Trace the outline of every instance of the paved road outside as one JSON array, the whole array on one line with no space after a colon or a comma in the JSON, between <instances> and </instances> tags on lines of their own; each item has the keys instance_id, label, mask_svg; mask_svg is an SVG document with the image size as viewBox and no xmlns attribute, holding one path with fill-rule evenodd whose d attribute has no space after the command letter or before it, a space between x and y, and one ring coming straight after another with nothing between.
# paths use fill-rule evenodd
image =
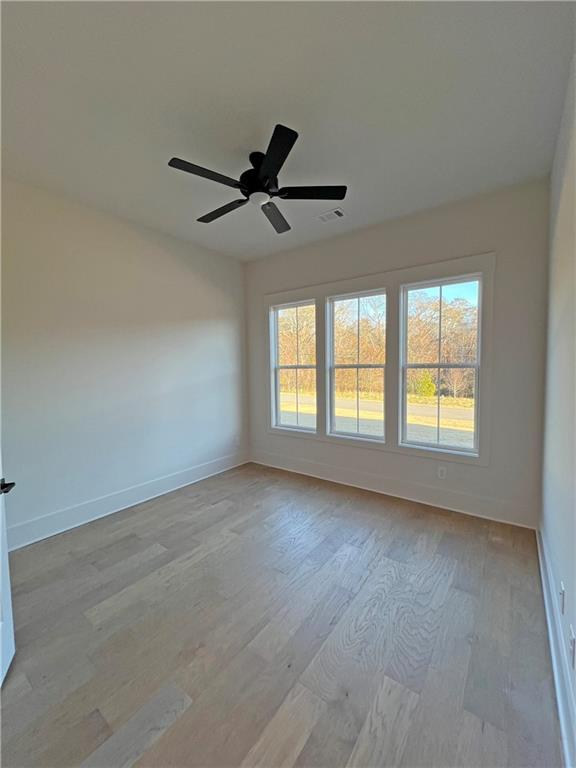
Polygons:
<instances>
[{"instance_id":1,"label":"paved road outside","mask_svg":"<svg viewBox=\"0 0 576 768\"><path fill-rule=\"evenodd\" d=\"M359 399L359 421L357 419L355 398L337 397L335 405L335 427L339 431L382 437L382 403L374 400ZM468 449L473 449L474 409L461 406L443 405L441 400L440 411L440 443ZM437 407L431 404L408 403L408 412L407 439L412 442L437 443ZM315 427L315 398L311 395L299 395L298 400L298 415L296 411L296 394L286 392L282 395L281 410L281 423L294 426Z\"/></svg>"}]
</instances>

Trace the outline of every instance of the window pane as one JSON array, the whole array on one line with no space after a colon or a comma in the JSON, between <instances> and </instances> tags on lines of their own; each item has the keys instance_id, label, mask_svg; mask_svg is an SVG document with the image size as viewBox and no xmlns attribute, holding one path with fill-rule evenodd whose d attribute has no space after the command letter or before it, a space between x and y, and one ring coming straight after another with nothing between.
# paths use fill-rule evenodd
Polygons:
<instances>
[{"instance_id":1,"label":"window pane","mask_svg":"<svg viewBox=\"0 0 576 768\"><path fill-rule=\"evenodd\" d=\"M297 372L298 394L298 411L297 418L298 426L312 429L316 429L316 414L317 410L316 401L316 371L311 369L299 369Z\"/></svg>"},{"instance_id":2,"label":"window pane","mask_svg":"<svg viewBox=\"0 0 576 768\"><path fill-rule=\"evenodd\" d=\"M359 433L363 435L384 438L384 368L370 368L368 369L359 369L358 374L359 400Z\"/></svg>"},{"instance_id":3,"label":"window pane","mask_svg":"<svg viewBox=\"0 0 576 768\"><path fill-rule=\"evenodd\" d=\"M296 307L277 309L277 361L279 365L293 365L297 364L297 316Z\"/></svg>"},{"instance_id":4,"label":"window pane","mask_svg":"<svg viewBox=\"0 0 576 768\"><path fill-rule=\"evenodd\" d=\"M440 376L440 445L454 447L467 450L474 450L475 410L475 369L442 369Z\"/></svg>"},{"instance_id":5,"label":"window pane","mask_svg":"<svg viewBox=\"0 0 576 768\"><path fill-rule=\"evenodd\" d=\"M405 438L408 442L436 444L438 439L438 370L434 368L426 368L424 369L407 369L405 375L405 390L406 413Z\"/></svg>"},{"instance_id":6,"label":"window pane","mask_svg":"<svg viewBox=\"0 0 576 768\"><path fill-rule=\"evenodd\" d=\"M334 399L333 407L334 419L333 429L338 432L357 433L358 429L357 394L357 369L334 369L334 391L333 395Z\"/></svg>"},{"instance_id":7,"label":"window pane","mask_svg":"<svg viewBox=\"0 0 576 768\"><path fill-rule=\"evenodd\" d=\"M356 364L358 361L358 307L359 303L357 298L334 301L333 305L334 319L333 336L334 350L334 360L335 364Z\"/></svg>"},{"instance_id":8,"label":"window pane","mask_svg":"<svg viewBox=\"0 0 576 768\"><path fill-rule=\"evenodd\" d=\"M477 279L456 284L449 284L442 287L441 345L442 355L442 362L463 363L475 363L477 356L478 314L479 284Z\"/></svg>"},{"instance_id":9,"label":"window pane","mask_svg":"<svg viewBox=\"0 0 576 768\"><path fill-rule=\"evenodd\" d=\"M297 382L295 369L278 370L278 413L277 415L278 423L282 425L297 426L296 389Z\"/></svg>"},{"instance_id":10,"label":"window pane","mask_svg":"<svg viewBox=\"0 0 576 768\"><path fill-rule=\"evenodd\" d=\"M407 361L415 363L438 363L439 347L440 300L440 287L432 287L411 289L407 290Z\"/></svg>"},{"instance_id":11,"label":"window pane","mask_svg":"<svg viewBox=\"0 0 576 768\"><path fill-rule=\"evenodd\" d=\"M298 364L303 365L316 365L316 340L315 317L315 304L297 306L298 344Z\"/></svg>"},{"instance_id":12,"label":"window pane","mask_svg":"<svg viewBox=\"0 0 576 768\"><path fill-rule=\"evenodd\" d=\"M359 362L372 364L385 363L385 340L386 318L386 298L384 294L363 297L359 298L359 335L360 339L359 352Z\"/></svg>"}]
</instances>

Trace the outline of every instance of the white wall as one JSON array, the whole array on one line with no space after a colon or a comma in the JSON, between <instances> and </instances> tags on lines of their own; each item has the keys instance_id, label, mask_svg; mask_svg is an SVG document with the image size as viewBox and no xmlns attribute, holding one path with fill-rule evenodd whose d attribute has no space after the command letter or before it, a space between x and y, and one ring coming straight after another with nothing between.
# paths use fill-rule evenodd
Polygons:
<instances>
[{"instance_id":1,"label":"white wall","mask_svg":"<svg viewBox=\"0 0 576 768\"><path fill-rule=\"evenodd\" d=\"M8 537L13 548L166 491L239 462L244 457L243 282L240 263L65 200L43 190L8 181L3 188L3 342L2 443L5 475L18 485L7 499Z\"/></svg>"},{"instance_id":2,"label":"white wall","mask_svg":"<svg viewBox=\"0 0 576 768\"><path fill-rule=\"evenodd\" d=\"M548 183L540 180L403 218L379 226L249 264L246 269L247 326L250 338L251 455L257 460L514 523L536 526L539 514L544 358ZM236 262L67 201L41 190L10 182L5 187L3 205L4 316L3 337L3 444L6 474L19 485L7 500L11 546L39 538L170 489L244 459L246 442L242 348L244 327L242 269ZM483 466L325 443L269 433L267 426L266 381L268 362L262 309L264 294L490 251L496 252L492 386L495 392L488 466ZM437 479L437 464L448 465L447 479Z\"/></svg>"},{"instance_id":3,"label":"white wall","mask_svg":"<svg viewBox=\"0 0 576 768\"><path fill-rule=\"evenodd\" d=\"M569 661L569 624L576 630L576 399L576 140L575 92L576 88L575 59L568 87L562 124L557 144L551 180L549 293L543 496L541 532L550 579L551 609L556 609L553 616L557 622L559 671L564 670L563 677L557 680L561 710L564 693L564 715L571 710L571 724L566 726L565 734L572 730L571 758L576 765L576 673ZM560 614L556 598L562 580L566 589L565 615Z\"/></svg>"},{"instance_id":4,"label":"white wall","mask_svg":"<svg viewBox=\"0 0 576 768\"><path fill-rule=\"evenodd\" d=\"M545 341L548 210L548 182L541 180L444 206L247 265L247 294L250 388L250 420L252 455L255 460L483 516L535 527L538 521L541 495L542 424ZM271 433L268 429L266 384L268 365L263 306L267 294L389 270L426 264L491 251L496 253L493 326L492 415L488 466L482 466L428 458L366 448L330 444L319 440ZM438 480L437 467L440 463L448 467L446 480Z\"/></svg>"}]
</instances>

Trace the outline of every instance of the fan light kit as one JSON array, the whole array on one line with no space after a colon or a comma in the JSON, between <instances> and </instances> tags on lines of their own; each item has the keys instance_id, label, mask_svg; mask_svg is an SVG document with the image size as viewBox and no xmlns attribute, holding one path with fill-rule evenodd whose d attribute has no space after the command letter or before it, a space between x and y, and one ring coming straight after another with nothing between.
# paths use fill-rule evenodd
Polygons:
<instances>
[{"instance_id":1,"label":"fan light kit","mask_svg":"<svg viewBox=\"0 0 576 768\"><path fill-rule=\"evenodd\" d=\"M216 182L239 190L244 197L227 204L199 218L198 222L209 223L249 202L260 207L278 234L291 230L290 226L271 198L310 200L343 200L347 191L347 186L319 186L279 187L277 176L298 137L298 132L279 124L275 128L266 153L253 152L248 156L252 167L242 173L239 180L218 173L178 158L172 158L168 164L172 167Z\"/></svg>"},{"instance_id":2,"label":"fan light kit","mask_svg":"<svg viewBox=\"0 0 576 768\"><path fill-rule=\"evenodd\" d=\"M249 197L250 202L254 205L261 206L269 203L271 199L270 195L264 192L253 192Z\"/></svg>"}]
</instances>

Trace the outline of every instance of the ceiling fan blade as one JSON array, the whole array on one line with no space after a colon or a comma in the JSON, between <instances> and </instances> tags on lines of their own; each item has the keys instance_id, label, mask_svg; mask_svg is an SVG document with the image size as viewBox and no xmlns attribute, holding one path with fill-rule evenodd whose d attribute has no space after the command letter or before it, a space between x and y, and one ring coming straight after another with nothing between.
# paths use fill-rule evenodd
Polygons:
<instances>
[{"instance_id":1,"label":"ceiling fan blade","mask_svg":"<svg viewBox=\"0 0 576 768\"><path fill-rule=\"evenodd\" d=\"M302 186L298 187L283 187L278 191L277 196L286 199L296 199L341 200L345 198L347 190L347 186Z\"/></svg>"},{"instance_id":2,"label":"ceiling fan blade","mask_svg":"<svg viewBox=\"0 0 576 768\"><path fill-rule=\"evenodd\" d=\"M280 211L274 203L270 202L261 206L262 210L278 234L280 234L290 230L290 226Z\"/></svg>"},{"instance_id":3,"label":"ceiling fan blade","mask_svg":"<svg viewBox=\"0 0 576 768\"><path fill-rule=\"evenodd\" d=\"M297 132L285 126L280 124L276 125L264 158L259 169L259 178L262 180L276 178L295 142L298 137Z\"/></svg>"},{"instance_id":4,"label":"ceiling fan blade","mask_svg":"<svg viewBox=\"0 0 576 768\"><path fill-rule=\"evenodd\" d=\"M169 161L168 165L179 170L187 172L234 188L240 188L240 182L229 177L194 164L188 162L179 158L174 157Z\"/></svg>"},{"instance_id":5,"label":"ceiling fan blade","mask_svg":"<svg viewBox=\"0 0 576 768\"><path fill-rule=\"evenodd\" d=\"M199 218L198 221L204 223L209 223L234 210L246 204L249 200L245 199L239 199L225 205Z\"/></svg>"}]
</instances>

